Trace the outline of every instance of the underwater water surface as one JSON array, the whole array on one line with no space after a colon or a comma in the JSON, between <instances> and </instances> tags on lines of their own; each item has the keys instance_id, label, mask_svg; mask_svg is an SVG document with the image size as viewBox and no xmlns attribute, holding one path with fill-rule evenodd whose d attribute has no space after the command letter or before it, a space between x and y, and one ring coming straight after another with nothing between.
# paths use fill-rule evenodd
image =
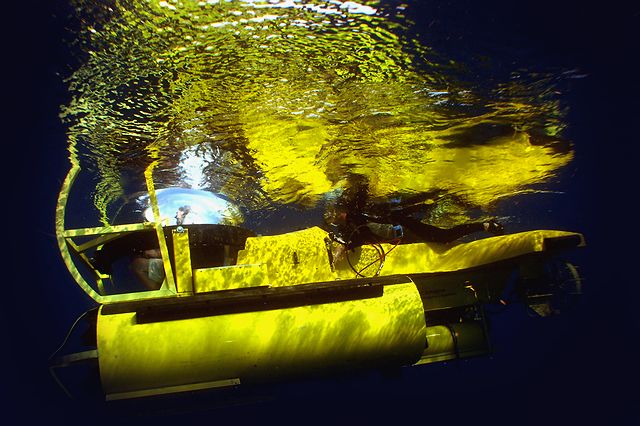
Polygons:
<instances>
[{"instance_id":1,"label":"underwater water surface","mask_svg":"<svg viewBox=\"0 0 640 426\"><path fill-rule=\"evenodd\" d=\"M419 414L432 421L475 421L481 424L610 421L621 424L636 418L637 393L622 390L637 374L634 339L640 327L635 314L629 253L609 237L630 215L628 183L633 181L633 127L638 87L634 74L633 45L638 10L563 6L548 1L519 3L458 1L360 2L260 1L89 1L54 2L34 15L33 25L19 27L28 47L20 50L29 92L18 130L34 154L20 173L27 216L34 224L22 251L36 255L17 259L3 318L11 344L1 358L7 366L6 414L21 420L54 419L73 424L87 421L147 424L218 419L281 419L311 422L325 417L345 421L393 419ZM356 178L367 181L372 198L381 201L432 193L430 221L443 227L481 217L497 217L509 232L536 229L561 229L585 233L588 248L576 258L585 278L585 301L572 316L531 321L522 311L507 311L493 325L493 356L393 373L333 378L271 388L263 400L223 408L201 405L194 413L167 408L156 415L113 417L68 399L47 373L47 357L58 347L75 318L93 305L64 268L53 235L56 196L72 163L81 167L70 228L111 223L124 203L145 189L143 171L151 169L157 186L181 186L214 191L240 206L246 227L265 235L321 224L323 209Z\"/></svg>"},{"instance_id":2,"label":"underwater water surface","mask_svg":"<svg viewBox=\"0 0 640 426\"><path fill-rule=\"evenodd\" d=\"M560 192L561 174L570 175L575 144L566 133L567 93L573 80L585 77L579 70L557 66L502 64L489 57L451 58L429 45L429 36L420 33L427 17L414 13L412 3L268 1L106 2L75 1L77 31L71 36L71 48L78 60L65 79L71 99L60 112L67 131L72 162L78 164L92 188L93 205L82 208L84 216L91 207L103 224L113 223L114 214L130 195L146 190L142 172L152 167L156 187L177 186L208 190L226 196L244 211L248 226L257 232L284 231L292 218L321 208L355 180L366 183L372 198L381 201L426 193L434 194L431 222L447 227L469 219L470 215L495 215L499 207L524 194L552 194Z\"/></svg>"}]
</instances>

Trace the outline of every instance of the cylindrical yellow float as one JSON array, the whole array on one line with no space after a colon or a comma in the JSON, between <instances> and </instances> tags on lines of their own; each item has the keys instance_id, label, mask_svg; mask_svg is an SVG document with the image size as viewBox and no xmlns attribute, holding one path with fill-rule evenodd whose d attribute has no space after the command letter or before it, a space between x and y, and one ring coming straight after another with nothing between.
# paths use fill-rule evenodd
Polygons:
<instances>
[{"instance_id":1,"label":"cylindrical yellow float","mask_svg":"<svg viewBox=\"0 0 640 426\"><path fill-rule=\"evenodd\" d=\"M345 368L366 367L391 363L398 365L409 365L418 361L425 350L426 327L423 306L416 286L410 282L383 286L382 296L377 297L268 310L236 313L149 323L137 323L135 312L99 315L97 332L101 381L108 398L113 399L210 387L217 384L257 381Z\"/></svg>"}]
</instances>

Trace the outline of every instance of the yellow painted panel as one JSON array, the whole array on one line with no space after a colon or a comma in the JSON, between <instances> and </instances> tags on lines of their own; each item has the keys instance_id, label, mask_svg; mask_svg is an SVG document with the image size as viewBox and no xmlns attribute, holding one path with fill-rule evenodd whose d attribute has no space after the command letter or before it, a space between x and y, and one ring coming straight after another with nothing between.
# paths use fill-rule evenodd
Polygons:
<instances>
[{"instance_id":1,"label":"yellow painted panel","mask_svg":"<svg viewBox=\"0 0 640 426\"><path fill-rule=\"evenodd\" d=\"M387 285L381 297L254 312L248 312L151 323L137 324L135 313L99 315L97 330L101 380L106 394L140 391L237 378L242 382L341 368L352 368L378 364L386 361L401 365L413 364L420 358L425 346L426 328L422 303L414 283Z\"/></svg>"},{"instance_id":2,"label":"yellow painted panel","mask_svg":"<svg viewBox=\"0 0 640 426\"><path fill-rule=\"evenodd\" d=\"M172 232L173 246L176 272L175 270L176 279L177 293L190 294L194 291L193 286L192 271L190 255L188 229L186 228L179 231L175 228Z\"/></svg>"},{"instance_id":3,"label":"yellow painted panel","mask_svg":"<svg viewBox=\"0 0 640 426\"><path fill-rule=\"evenodd\" d=\"M260 264L252 264L248 265L237 265L222 267L199 269L194 270L194 289L196 293L239 288L254 287L258 286L269 285L267 270L266 265Z\"/></svg>"},{"instance_id":4,"label":"yellow painted panel","mask_svg":"<svg viewBox=\"0 0 640 426\"><path fill-rule=\"evenodd\" d=\"M335 278L330 266L328 253L325 242L326 232L316 226L311 228L281 235L248 238L245 245L245 250L240 251L238 255L238 264L264 263L268 265L269 282L271 286L284 286L307 283L329 281Z\"/></svg>"},{"instance_id":5,"label":"yellow painted panel","mask_svg":"<svg viewBox=\"0 0 640 426\"><path fill-rule=\"evenodd\" d=\"M531 253L540 252L545 249L545 240L575 236L579 236L582 246L584 242L581 235L572 232L549 230L538 230L481 239L465 243L442 244L436 243L419 243L394 246L387 244L382 245L386 253L385 262L380 275L408 274L413 273L451 272L500 261ZM362 274L368 276L373 275L378 266L379 255L372 246L364 246L349 254L349 259L357 271L374 261L376 262ZM340 278L353 278L354 273L347 261L344 260L336 264L336 272Z\"/></svg>"}]
</instances>

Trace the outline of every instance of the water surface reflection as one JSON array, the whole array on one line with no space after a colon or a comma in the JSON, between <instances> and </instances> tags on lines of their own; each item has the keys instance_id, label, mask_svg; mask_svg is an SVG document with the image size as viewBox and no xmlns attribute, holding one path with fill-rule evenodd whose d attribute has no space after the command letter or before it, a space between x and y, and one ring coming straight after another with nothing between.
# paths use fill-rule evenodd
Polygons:
<instances>
[{"instance_id":1,"label":"water surface reflection","mask_svg":"<svg viewBox=\"0 0 640 426\"><path fill-rule=\"evenodd\" d=\"M80 60L66 81L73 100L63 107L62 116L67 125L72 159L92 176L94 209L103 223L111 222L121 205L144 188L143 171L154 161L156 187L182 186L220 193L242 208L248 220L257 227L274 211L284 208L314 210L339 193L353 176L366 177L372 197L381 199L437 192L432 221L445 226L468 220L470 215L491 215L499 202L525 192L546 191L546 186L573 157L572 144L563 138L565 112L558 86L571 74L548 70L485 71L492 78L476 79L465 64L449 60L412 36L416 23L404 17L411 3L391 7L384 2L238 1L185 1L105 2L74 0L78 30L73 44Z\"/></svg>"}]
</instances>

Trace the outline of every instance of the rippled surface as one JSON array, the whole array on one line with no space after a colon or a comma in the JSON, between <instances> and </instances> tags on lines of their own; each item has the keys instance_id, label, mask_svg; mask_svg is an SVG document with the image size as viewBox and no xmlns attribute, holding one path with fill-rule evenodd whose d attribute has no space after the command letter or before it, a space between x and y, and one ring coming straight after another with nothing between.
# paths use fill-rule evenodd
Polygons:
<instances>
[{"instance_id":1,"label":"rippled surface","mask_svg":"<svg viewBox=\"0 0 640 426\"><path fill-rule=\"evenodd\" d=\"M239 205L256 224L268 212L283 206L307 209L319 208L342 189L354 175L367 179L372 197L380 199L429 192L436 194L437 220L445 224L463 220L473 210L490 216L497 203L526 191L545 191L545 184L573 159L572 144L563 139L564 113L556 87L564 74L538 70L517 70L504 77L474 81L462 64L452 62L411 36L414 24L403 15L412 5L386 6L378 2L244 1L74 1L80 27L73 46L79 53L80 63L66 81L73 100L63 107L61 116L67 125L72 157L96 182L93 202L104 222L110 222L125 196L144 190L143 170L153 161L159 162L154 171L156 187L181 186L218 192Z\"/></svg>"}]
</instances>

